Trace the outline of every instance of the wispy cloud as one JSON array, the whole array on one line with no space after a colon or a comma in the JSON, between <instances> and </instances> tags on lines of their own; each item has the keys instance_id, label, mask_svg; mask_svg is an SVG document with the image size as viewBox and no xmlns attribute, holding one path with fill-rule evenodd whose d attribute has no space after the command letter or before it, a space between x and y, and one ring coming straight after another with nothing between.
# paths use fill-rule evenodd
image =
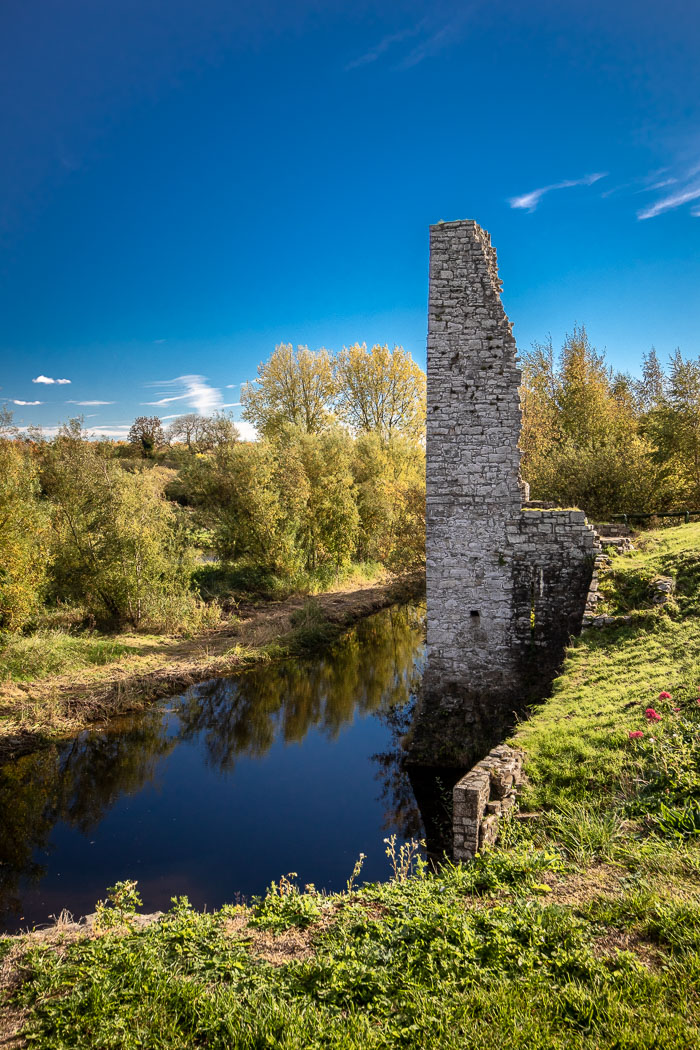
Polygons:
<instances>
[{"instance_id":1,"label":"wispy cloud","mask_svg":"<svg viewBox=\"0 0 700 1050\"><path fill-rule=\"evenodd\" d=\"M644 220L654 218L663 213L675 209L693 201L700 199L700 179L698 175L697 168L693 168L680 180L673 179L649 189L658 189L673 183L678 185L677 189L638 211L637 216L639 220ZM691 215L697 216L697 209L691 209Z\"/></svg>"},{"instance_id":2,"label":"wispy cloud","mask_svg":"<svg viewBox=\"0 0 700 1050\"><path fill-rule=\"evenodd\" d=\"M664 149L663 165L643 176L639 179L644 185L640 192L649 195L649 202L636 210L637 219L642 221L654 218L691 204L688 211L691 216L697 217L696 208L691 205L700 198L700 134L696 128L689 132L671 133L663 142L654 144Z\"/></svg>"},{"instance_id":3,"label":"wispy cloud","mask_svg":"<svg viewBox=\"0 0 700 1050\"><path fill-rule=\"evenodd\" d=\"M116 402L112 401L96 400L69 400L65 403L80 406L102 406L115 404Z\"/></svg>"},{"instance_id":4,"label":"wispy cloud","mask_svg":"<svg viewBox=\"0 0 700 1050\"><path fill-rule=\"evenodd\" d=\"M669 177L656 182L643 190L637 191L640 192L655 191L677 183L677 178L673 177Z\"/></svg>"},{"instance_id":5,"label":"wispy cloud","mask_svg":"<svg viewBox=\"0 0 700 1050\"><path fill-rule=\"evenodd\" d=\"M468 17L470 11L463 11L451 18L444 24L432 30L420 41L415 46L399 63L397 69L408 69L414 67L427 58L433 57L446 48L459 40L461 32Z\"/></svg>"},{"instance_id":6,"label":"wispy cloud","mask_svg":"<svg viewBox=\"0 0 700 1050\"><path fill-rule=\"evenodd\" d=\"M193 410L201 415L208 415L228 407L236 407L236 403L225 403L220 389L214 387L209 384L207 377L199 375L186 375L148 385L159 388L161 395L156 401L142 403L152 407L162 407L179 402L183 402L183 409Z\"/></svg>"},{"instance_id":7,"label":"wispy cloud","mask_svg":"<svg viewBox=\"0 0 700 1050\"><path fill-rule=\"evenodd\" d=\"M345 67L346 72L368 65L376 61L394 46L414 36L424 30L426 23L426 19L422 19L417 25L388 34L362 54L348 63Z\"/></svg>"},{"instance_id":8,"label":"wispy cloud","mask_svg":"<svg viewBox=\"0 0 700 1050\"><path fill-rule=\"evenodd\" d=\"M44 402L37 400L29 401L25 400L13 399L12 403L18 406L34 406L43 404Z\"/></svg>"},{"instance_id":9,"label":"wispy cloud","mask_svg":"<svg viewBox=\"0 0 700 1050\"><path fill-rule=\"evenodd\" d=\"M42 375L40 375L31 380L33 383L49 385L56 384L61 385L70 384L71 380L64 378L53 378Z\"/></svg>"},{"instance_id":10,"label":"wispy cloud","mask_svg":"<svg viewBox=\"0 0 700 1050\"><path fill-rule=\"evenodd\" d=\"M414 67L427 58L432 57L460 40L464 27L481 0L473 0L468 4L463 2L459 11L455 14L453 4L434 0L430 13L411 26L404 27L385 35L361 54L346 64L344 68L347 72L369 65L390 54L394 62L393 69L404 70ZM403 46L410 41L408 49Z\"/></svg>"},{"instance_id":11,"label":"wispy cloud","mask_svg":"<svg viewBox=\"0 0 700 1050\"><path fill-rule=\"evenodd\" d=\"M543 197L551 191L572 188L580 186L589 186L606 177L607 172L590 174L578 179L566 180L539 188L522 195L508 199L512 209L522 209L533 213Z\"/></svg>"}]
</instances>

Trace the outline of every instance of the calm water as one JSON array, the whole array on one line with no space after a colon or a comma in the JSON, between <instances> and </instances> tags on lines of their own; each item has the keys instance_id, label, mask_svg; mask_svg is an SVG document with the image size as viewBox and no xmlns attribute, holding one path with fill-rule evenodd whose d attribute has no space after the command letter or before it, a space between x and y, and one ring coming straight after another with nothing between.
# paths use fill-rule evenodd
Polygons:
<instances>
[{"instance_id":1,"label":"calm water","mask_svg":"<svg viewBox=\"0 0 700 1050\"><path fill-rule=\"evenodd\" d=\"M259 894L279 875L297 871L300 883L311 882L330 890L343 887L360 852L368 855L361 878L373 881L389 875L382 838L395 831L400 838L422 836L421 822L410 785L400 765L399 736L404 731L423 668L425 615L421 605L404 605L385 610L360 623L319 658L286 662L207 682L138 714L0 767L0 929L11 930L42 923L67 907L76 917L94 910L95 901L118 879L137 878L146 911L166 908L174 894L187 894L195 906L213 909L238 897Z\"/></svg>"}]
</instances>

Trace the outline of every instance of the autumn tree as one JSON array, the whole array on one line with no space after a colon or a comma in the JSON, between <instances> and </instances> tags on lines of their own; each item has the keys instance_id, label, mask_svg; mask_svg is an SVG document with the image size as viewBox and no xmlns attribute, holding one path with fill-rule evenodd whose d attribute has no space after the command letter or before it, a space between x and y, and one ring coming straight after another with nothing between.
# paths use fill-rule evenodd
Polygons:
<instances>
[{"instance_id":1,"label":"autumn tree","mask_svg":"<svg viewBox=\"0 0 700 1050\"><path fill-rule=\"evenodd\" d=\"M40 498L37 469L27 449L13 441L2 438L0 442L0 631L14 632L23 628L39 605L46 577L49 533L49 509ZM6 421L11 428L11 413Z\"/></svg>"},{"instance_id":2,"label":"autumn tree","mask_svg":"<svg viewBox=\"0 0 700 1050\"><path fill-rule=\"evenodd\" d=\"M648 353L643 355L642 379L635 384L635 390L642 412L650 412L657 408L663 403L666 386L666 378L654 347Z\"/></svg>"},{"instance_id":3,"label":"autumn tree","mask_svg":"<svg viewBox=\"0 0 700 1050\"><path fill-rule=\"evenodd\" d=\"M352 469L353 442L349 434L337 425L318 434L306 433L296 428L288 428L277 442L278 455L282 468L280 479L281 502L291 524L296 526L298 547L303 555L305 568L312 571L329 562L337 570L350 562L355 551L359 520ZM291 486L286 479L287 467L294 463L297 481Z\"/></svg>"},{"instance_id":4,"label":"autumn tree","mask_svg":"<svg viewBox=\"0 0 700 1050\"><path fill-rule=\"evenodd\" d=\"M655 401L644 419L644 430L655 446L654 458L661 468L666 488L673 494L674 502L700 505L700 359L685 359L678 348L671 357L668 377L660 384L655 384Z\"/></svg>"},{"instance_id":5,"label":"autumn tree","mask_svg":"<svg viewBox=\"0 0 700 1050\"><path fill-rule=\"evenodd\" d=\"M393 568L402 569L419 567L425 561L425 451L422 443L399 433L384 439L376 430L359 434L353 448L353 471L359 517L358 543L357 553L361 560L376 560Z\"/></svg>"},{"instance_id":6,"label":"autumn tree","mask_svg":"<svg viewBox=\"0 0 700 1050\"><path fill-rule=\"evenodd\" d=\"M657 490L658 475L652 455L652 447L640 431L632 382L627 377L613 374L602 355L591 346L584 327L567 336L559 354L555 355L551 342L536 345L524 355L522 388L523 424L521 439L523 477L530 483L533 498L553 500L564 505L578 504L594 517L602 517L618 511L647 509Z\"/></svg>"},{"instance_id":7,"label":"autumn tree","mask_svg":"<svg viewBox=\"0 0 700 1050\"><path fill-rule=\"evenodd\" d=\"M184 484L190 501L196 509L201 524L211 531L214 549L223 561L232 561L245 557L262 566L289 571L295 567L294 535L290 531L284 509L280 501L280 464L275 448L265 439L252 443L232 442L221 445L210 456L192 461L184 473Z\"/></svg>"},{"instance_id":8,"label":"autumn tree","mask_svg":"<svg viewBox=\"0 0 700 1050\"><path fill-rule=\"evenodd\" d=\"M77 418L62 428L54 442L46 448L42 480L53 506L53 557L51 567L54 596L80 602L94 617L159 629L173 630L186 629L197 622L200 610L194 595L189 592L191 553L187 536L180 524L177 508L163 497L163 480L158 470L125 470L113 457L106 457L84 434Z\"/></svg>"},{"instance_id":9,"label":"autumn tree","mask_svg":"<svg viewBox=\"0 0 700 1050\"><path fill-rule=\"evenodd\" d=\"M374 431L385 437L399 432L415 438L423 436L425 425L426 375L402 347L396 346L390 351L388 345L375 345L368 351L366 344L356 344L342 349L337 358L338 415L357 432Z\"/></svg>"},{"instance_id":10,"label":"autumn tree","mask_svg":"<svg viewBox=\"0 0 700 1050\"><path fill-rule=\"evenodd\" d=\"M144 457L151 457L157 448L164 444L164 434L160 418L156 416L151 417L141 416L135 419L131 426L128 436L129 443L139 448Z\"/></svg>"},{"instance_id":11,"label":"autumn tree","mask_svg":"<svg viewBox=\"0 0 700 1050\"><path fill-rule=\"evenodd\" d=\"M221 444L238 439L238 432L231 416L226 413L216 413L210 416L200 415L196 413L187 413L175 419L165 431L165 438L170 445L178 443L184 444L189 451L200 452L210 451Z\"/></svg>"},{"instance_id":12,"label":"autumn tree","mask_svg":"<svg viewBox=\"0 0 700 1050\"><path fill-rule=\"evenodd\" d=\"M271 436L288 422L307 433L319 433L331 422L337 386L333 361L327 350L312 351L306 346L299 346L295 351L291 343L278 345L268 361L260 364L256 383L244 383L241 390L242 418L253 424L261 435Z\"/></svg>"}]
</instances>

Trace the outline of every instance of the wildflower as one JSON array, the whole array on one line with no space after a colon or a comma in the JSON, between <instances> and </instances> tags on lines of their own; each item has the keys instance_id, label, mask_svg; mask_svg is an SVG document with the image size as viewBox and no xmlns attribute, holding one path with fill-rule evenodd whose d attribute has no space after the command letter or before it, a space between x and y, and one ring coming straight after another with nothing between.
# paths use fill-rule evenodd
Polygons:
<instances>
[{"instance_id":1,"label":"wildflower","mask_svg":"<svg viewBox=\"0 0 700 1050\"><path fill-rule=\"evenodd\" d=\"M675 712L680 712L681 708L679 707L674 707L672 710Z\"/></svg>"},{"instance_id":2,"label":"wildflower","mask_svg":"<svg viewBox=\"0 0 700 1050\"><path fill-rule=\"evenodd\" d=\"M654 708L650 707L645 710L645 717L650 721L661 721L661 715L656 712Z\"/></svg>"},{"instance_id":3,"label":"wildflower","mask_svg":"<svg viewBox=\"0 0 700 1050\"><path fill-rule=\"evenodd\" d=\"M667 700L671 699L671 694L667 692L663 691L659 694L658 699L661 700Z\"/></svg>"},{"instance_id":4,"label":"wildflower","mask_svg":"<svg viewBox=\"0 0 700 1050\"><path fill-rule=\"evenodd\" d=\"M635 731L629 731L629 739L639 739L644 736L644 732L639 730Z\"/></svg>"}]
</instances>

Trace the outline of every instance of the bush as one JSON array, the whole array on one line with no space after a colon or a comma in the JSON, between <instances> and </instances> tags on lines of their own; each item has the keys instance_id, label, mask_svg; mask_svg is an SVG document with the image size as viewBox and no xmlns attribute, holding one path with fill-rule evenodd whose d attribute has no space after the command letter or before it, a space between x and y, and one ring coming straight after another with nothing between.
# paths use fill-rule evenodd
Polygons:
<instances>
[{"instance_id":1,"label":"bush","mask_svg":"<svg viewBox=\"0 0 700 1050\"><path fill-rule=\"evenodd\" d=\"M0 631L17 632L25 626L39 605L46 576L49 520L48 510L39 499L37 470L26 451L3 439L0 443Z\"/></svg>"}]
</instances>

